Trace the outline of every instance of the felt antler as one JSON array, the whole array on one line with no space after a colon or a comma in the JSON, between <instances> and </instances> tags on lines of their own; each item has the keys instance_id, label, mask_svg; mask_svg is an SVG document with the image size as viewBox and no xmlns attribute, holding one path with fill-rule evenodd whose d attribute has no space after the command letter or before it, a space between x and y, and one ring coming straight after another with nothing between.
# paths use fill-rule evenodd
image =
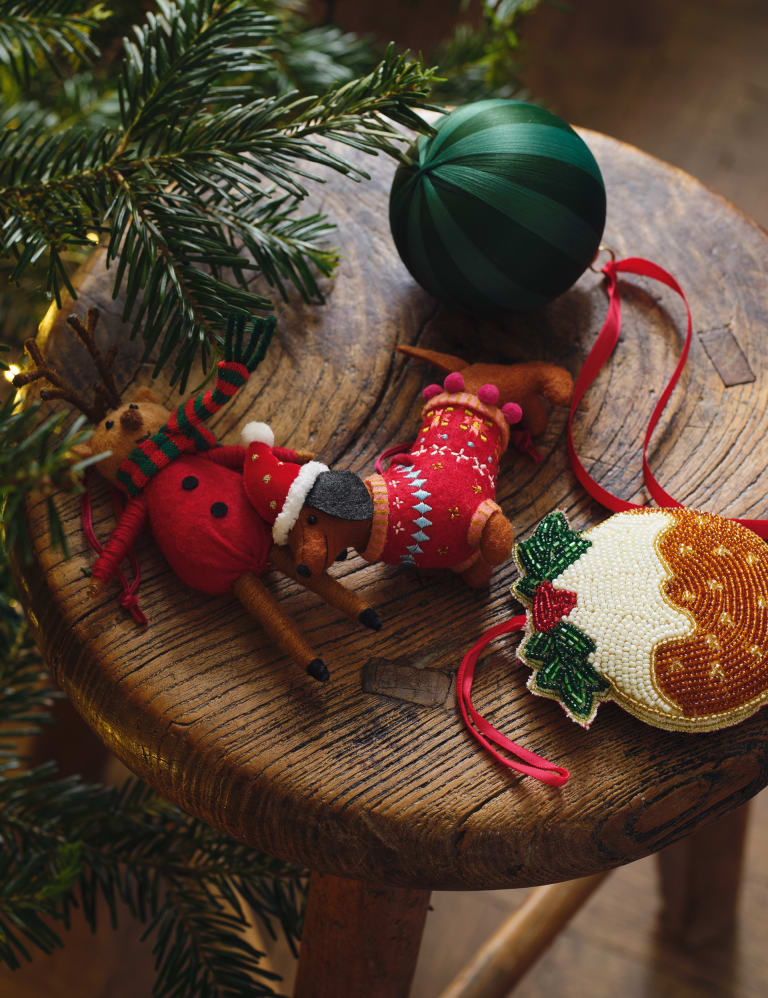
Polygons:
<instances>
[{"instance_id":1,"label":"felt antler","mask_svg":"<svg viewBox=\"0 0 768 998\"><path fill-rule=\"evenodd\" d=\"M65 322L73 329L89 352L102 379L103 384L96 387L95 393L97 400L103 400L106 409L118 408L121 402L120 395L115 382L112 371L118 348L117 343L113 344L107 352L106 356L102 355L95 341L95 328L99 318L99 311L95 308L88 308L85 327L77 315L70 315Z\"/></svg>"},{"instance_id":2,"label":"felt antler","mask_svg":"<svg viewBox=\"0 0 768 998\"><path fill-rule=\"evenodd\" d=\"M120 405L120 397L111 371L117 351L117 344L113 345L104 357L95 342L94 332L99 316L98 310L92 307L87 313L85 326L77 315L72 315L66 320L89 352L104 383L96 386L92 403L58 372L43 356L35 339L30 337L25 343L25 347L35 365L33 370L19 373L13 379L14 387L19 388L43 379L53 385L54 389L43 389L40 394L44 401L59 399L66 400L86 415L90 422L98 423L106 412Z\"/></svg>"}]
</instances>

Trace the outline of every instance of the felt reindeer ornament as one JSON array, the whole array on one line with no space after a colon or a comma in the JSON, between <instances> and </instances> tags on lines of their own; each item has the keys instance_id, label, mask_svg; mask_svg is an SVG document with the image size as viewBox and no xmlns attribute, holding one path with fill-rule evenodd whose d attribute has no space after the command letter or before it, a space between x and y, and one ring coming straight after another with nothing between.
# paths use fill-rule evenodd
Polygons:
<instances>
[{"instance_id":1,"label":"felt reindeer ornament","mask_svg":"<svg viewBox=\"0 0 768 998\"><path fill-rule=\"evenodd\" d=\"M445 568L458 572L471 587L487 586L493 569L508 559L514 542L514 530L495 500L499 461L509 442L509 424L519 422L523 411L514 398L524 398L531 406L530 425L539 432L547 421L540 402L530 402L538 391L555 404L567 404L572 385L569 373L553 364L522 364L513 366L467 365L461 360L418 350L416 355L440 364L457 362L464 370L448 374L443 387L434 384L426 389L421 431L407 454L398 454L387 471L377 463L377 472L364 480L349 471L332 471L319 463L311 469L277 471L266 444L252 443L246 459L246 490L262 517L272 523L274 540L291 548L299 573L309 578L321 573L351 545L367 560L428 569ZM406 446L397 445L386 456Z\"/></svg>"},{"instance_id":2,"label":"felt reindeer ornament","mask_svg":"<svg viewBox=\"0 0 768 998\"><path fill-rule=\"evenodd\" d=\"M274 330L275 319L255 319L249 343L243 344L243 324L228 324L224 360L218 363L215 387L182 403L175 412L169 411L149 389L139 389L128 402L121 402L110 370L115 354L114 347L105 358L95 343L94 330L99 313L91 309L85 326L75 315L67 320L89 351L102 378L92 402L67 385L55 369L44 361L33 340L26 345L38 368L15 378L16 387L44 378L56 387L41 391L42 398L64 398L79 408L96 424L88 443L78 447L78 458L107 452L96 467L102 476L129 497L116 526L92 570L91 596L98 596L115 575L148 521L156 542L179 578L192 588L213 596L233 591L279 647L321 682L330 676L323 660L318 658L259 578L270 566L297 580L297 574L289 553L273 546L270 530L246 496L243 486L244 447L221 445L203 423L233 397L263 357ZM375 630L381 626L375 610L330 577L320 572L310 587L330 603ZM275 465L297 467L311 455L278 447L270 450Z\"/></svg>"}]
</instances>

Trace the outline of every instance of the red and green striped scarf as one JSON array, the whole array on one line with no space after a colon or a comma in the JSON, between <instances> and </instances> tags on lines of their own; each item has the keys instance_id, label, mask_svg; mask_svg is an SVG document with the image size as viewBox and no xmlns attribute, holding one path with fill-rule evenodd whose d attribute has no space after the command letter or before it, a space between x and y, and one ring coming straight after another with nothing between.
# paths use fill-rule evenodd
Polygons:
<instances>
[{"instance_id":1,"label":"red and green striped scarf","mask_svg":"<svg viewBox=\"0 0 768 998\"><path fill-rule=\"evenodd\" d=\"M117 481L131 497L136 496L159 471L168 465L182 453L204 451L218 446L217 438L201 423L225 405L247 381L251 373L245 365L234 361L219 361L215 389L211 389L190 399L181 405L158 432L137 446L121 464L117 474Z\"/></svg>"}]
</instances>

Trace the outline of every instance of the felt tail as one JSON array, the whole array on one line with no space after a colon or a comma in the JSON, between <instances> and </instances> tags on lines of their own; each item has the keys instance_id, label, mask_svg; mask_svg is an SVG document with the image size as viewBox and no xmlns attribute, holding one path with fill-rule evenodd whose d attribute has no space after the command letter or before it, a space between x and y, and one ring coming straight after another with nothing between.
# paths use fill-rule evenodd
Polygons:
<instances>
[{"instance_id":1,"label":"felt tail","mask_svg":"<svg viewBox=\"0 0 768 998\"><path fill-rule=\"evenodd\" d=\"M551 363L535 361L516 365L509 365L518 372L518 376L524 372L526 376L525 381L529 392L534 392L546 398L552 405L565 406L569 405L573 390L573 380L570 374L562 367Z\"/></svg>"},{"instance_id":2,"label":"felt tail","mask_svg":"<svg viewBox=\"0 0 768 998\"><path fill-rule=\"evenodd\" d=\"M569 404L573 388L573 381L570 375L564 368L552 363L537 361L514 364L495 364L481 363L471 364L456 356L409 345L397 345L397 351L431 364L441 370L447 372L461 371L468 391L477 391L483 384L490 383L499 386L502 401L519 401L533 394L541 395L554 405L565 406Z\"/></svg>"},{"instance_id":3,"label":"felt tail","mask_svg":"<svg viewBox=\"0 0 768 998\"><path fill-rule=\"evenodd\" d=\"M455 356L409 345L397 345L397 351L415 358L423 360L446 372L460 371L468 366L466 361Z\"/></svg>"}]
</instances>

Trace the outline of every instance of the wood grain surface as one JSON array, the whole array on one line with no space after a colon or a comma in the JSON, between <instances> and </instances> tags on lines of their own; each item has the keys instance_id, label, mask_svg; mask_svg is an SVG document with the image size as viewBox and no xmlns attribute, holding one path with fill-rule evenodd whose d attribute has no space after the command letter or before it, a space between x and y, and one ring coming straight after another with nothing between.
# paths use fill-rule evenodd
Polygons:
<instances>
[{"instance_id":1,"label":"wood grain surface","mask_svg":"<svg viewBox=\"0 0 768 998\"><path fill-rule=\"evenodd\" d=\"M496 573L489 593L471 591L453 576L421 576L352 558L337 569L346 584L373 594L385 625L380 635L356 627L287 580L269 584L333 672L322 687L282 660L235 599L208 598L183 587L147 538L137 547L144 578L139 597L151 624L144 632L117 606L114 590L95 604L87 599L87 573L94 559L81 533L77 500L58 500L72 549L69 561L51 547L41 502L28 506L34 561L18 571L25 603L54 674L86 721L130 768L183 807L244 841L322 872L411 887L484 889L553 882L605 870L659 849L745 801L768 782L768 716L765 712L728 731L694 736L657 731L607 704L589 733L568 721L554 703L530 696L510 642L498 646L477 668L476 706L492 723L529 748L572 769L571 782L559 792L502 770L479 750L457 717L452 680L464 650L484 629L516 612L508 590L515 573L511 565ZM420 391L435 373L393 353L396 342L416 343L476 360L554 359L576 372L603 319L605 300L598 275L588 272L570 292L537 314L478 320L441 308L412 281L393 251L387 225L387 194L394 167L382 159L365 186L334 177L314 201L339 221L343 260L324 307L280 306L280 337L244 393L211 423L223 441L237 442L238 427L250 418L269 420L280 443L313 448L327 463L366 472L385 445L411 438L421 404ZM682 501L713 512L751 517L768 515L766 353L768 239L759 227L689 176L613 139L584 132L606 178L609 209L605 241L621 255L647 255L675 274L689 295L697 333L688 368L654 439L652 462L661 483ZM603 486L642 502L639 445L647 417L680 349L682 315L675 297L639 280L624 285L625 330L617 355L593 388L576 428L580 453ZM581 529L606 515L577 486L566 462L563 411L556 411L540 445L547 460L538 466L511 451L500 478L499 500L522 538L556 505ZM727 387L699 341L699 333L727 329L739 345L756 380ZM108 284L97 260L80 279L80 307L100 305L113 336L122 335L118 305L108 302ZM87 380L90 373L57 320L41 335L43 349ZM95 529L104 538L113 524L105 491L96 490ZM123 360L123 382L145 383L149 376L128 349Z\"/></svg>"}]
</instances>

